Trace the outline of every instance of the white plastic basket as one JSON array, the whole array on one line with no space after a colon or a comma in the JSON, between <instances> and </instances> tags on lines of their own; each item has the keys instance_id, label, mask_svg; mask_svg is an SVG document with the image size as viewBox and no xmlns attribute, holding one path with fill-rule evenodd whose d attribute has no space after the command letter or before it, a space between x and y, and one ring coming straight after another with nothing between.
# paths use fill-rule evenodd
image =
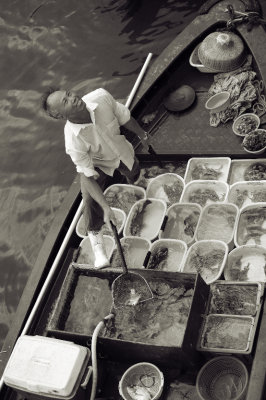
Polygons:
<instances>
[{"instance_id":1,"label":"white plastic basket","mask_svg":"<svg viewBox=\"0 0 266 400\"><path fill-rule=\"evenodd\" d=\"M232 185L234 183L244 181L255 181L266 180L266 158L256 158L258 159L252 158L254 159L246 159L232 160L231 162L228 180L229 185ZM252 168L254 169L252 173Z\"/></svg>"}]
</instances>

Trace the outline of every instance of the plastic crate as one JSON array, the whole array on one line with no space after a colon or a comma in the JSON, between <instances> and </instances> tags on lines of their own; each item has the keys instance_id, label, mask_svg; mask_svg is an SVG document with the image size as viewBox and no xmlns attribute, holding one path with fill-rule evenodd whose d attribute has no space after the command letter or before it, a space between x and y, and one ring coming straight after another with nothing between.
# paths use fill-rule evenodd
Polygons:
<instances>
[{"instance_id":1,"label":"plastic crate","mask_svg":"<svg viewBox=\"0 0 266 400\"><path fill-rule=\"evenodd\" d=\"M119 236L122 232L125 224L126 219L126 215L124 211L120 209L112 207L116 220L116 225ZM80 217L76 226L76 232L79 237L84 238L88 236L86 233L83 213ZM111 235L112 233L110 229L104 224L101 230L101 232L105 235Z\"/></svg>"},{"instance_id":2,"label":"plastic crate","mask_svg":"<svg viewBox=\"0 0 266 400\"><path fill-rule=\"evenodd\" d=\"M225 281L221 280L215 282L210 285L210 294L208 307L207 314L223 314L242 315L246 315L255 316L258 311L260 307L264 291L264 288L260 282L249 282L229 281ZM244 291L249 289L253 290L252 296L251 294L249 299L248 297L249 295ZM236 304L236 308L234 308L234 304L232 304L232 300ZM238 291L233 291L235 287ZM220 303L220 308L216 306ZM241 295L241 290L242 292L242 298ZM225 302L225 297L227 298Z\"/></svg>"}]
</instances>

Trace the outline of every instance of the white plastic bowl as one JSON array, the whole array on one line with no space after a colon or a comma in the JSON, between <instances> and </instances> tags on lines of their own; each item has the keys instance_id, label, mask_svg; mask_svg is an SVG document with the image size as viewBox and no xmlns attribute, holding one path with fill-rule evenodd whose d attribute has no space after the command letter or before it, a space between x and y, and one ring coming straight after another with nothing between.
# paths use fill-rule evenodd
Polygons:
<instances>
[{"instance_id":1,"label":"white plastic bowl","mask_svg":"<svg viewBox=\"0 0 266 400\"><path fill-rule=\"evenodd\" d=\"M237 117L234 121L232 127L233 132L238 136L245 137L247 133L251 132L250 131L258 128L260 124L260 119L256 114L252 113L246 113ZM244 120L248 118L253 120L255 124L255 127L244 133L241 133L238 128L239 125L246 122Z\"/></svg>"},{"instance_id":2,"label":"white plastic bowl","mask_svg":"<svg viewBox=\"0 0 266 400\"><path fill-rule=\"evenodd\" d=\"M266 150L266 130L264 129L256 129L245 135L245 136L242 143L243 147L244 150L248 153L254 155L258 155L263 154ZM260 135L264 135L264 144L260 149L256 150L251 150L246 147L246 143L245 143L248 139L248 138L257 133Z\"/></svg>"},{"instance_id":3,"label":"white plastic bowl","mask_svg":"<svg viewBox=\"0 0 266 400\"><path fill-rule=\"evenodd\" d=\"M230 104L230 92L224 91L223 92L217 93L209 98L206 102L205 104L205 108L211 112L216 113L217 113L226 109Z\"/></svg>"}]
</instances>

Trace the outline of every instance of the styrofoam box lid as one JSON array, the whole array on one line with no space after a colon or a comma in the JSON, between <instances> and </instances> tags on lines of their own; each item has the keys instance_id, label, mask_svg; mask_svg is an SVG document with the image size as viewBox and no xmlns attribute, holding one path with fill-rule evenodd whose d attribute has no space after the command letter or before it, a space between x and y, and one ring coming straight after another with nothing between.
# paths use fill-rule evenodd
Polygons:
<instances>
[{"instance_id":1,"label":"styrofoam box lid","mask_svg":"<svg viewBox=\"0 0 266 400\"><path fill-rule=\"evenodd\" d=\"M85 347L77 345L73 343L62 340L47 337L37 336L30 336L24 335L18 339L4 372L3 378L6 385L30 392L68 396L72 393L83 366L88 355L89 350Z\"/></svg>"}]
</instances>

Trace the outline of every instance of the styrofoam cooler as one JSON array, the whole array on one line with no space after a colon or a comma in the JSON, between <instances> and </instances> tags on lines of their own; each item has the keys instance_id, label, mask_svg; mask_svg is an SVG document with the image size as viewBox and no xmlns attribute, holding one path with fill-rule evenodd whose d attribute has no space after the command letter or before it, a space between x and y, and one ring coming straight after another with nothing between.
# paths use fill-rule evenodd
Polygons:
<instances>
[{"instance_id":1,"label":"styrofoam cooler","mask_svg":"<svg viewBox=\"0 0 266 400\"><path fill-rule=\"evenodd\" d=\"M3 376L4 383L29 399L43 400L46 399L67 399L84 400L88 398L88 394L86 389L92 370L88 365L90 358L90 351L88 348L63 340L39 336L33 336L23 335L18 339L5 369Z\"/></svg>"}]
</instances>

